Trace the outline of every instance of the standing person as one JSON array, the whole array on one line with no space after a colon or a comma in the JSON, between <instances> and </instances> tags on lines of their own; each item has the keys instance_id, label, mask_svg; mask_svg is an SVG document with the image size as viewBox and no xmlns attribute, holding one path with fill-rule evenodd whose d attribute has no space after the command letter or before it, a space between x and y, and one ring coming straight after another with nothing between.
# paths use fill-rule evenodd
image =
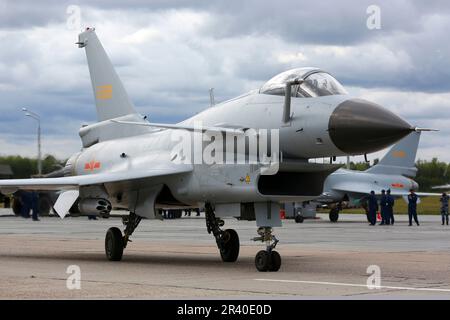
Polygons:
<instances>
[{"instance_id":1,"label":"standing person","mask_svg":"<svg viewBox=\"0 0 450 320\"><path fill-rule=\"evenodd\" d=\"M39 196L37 192L36 191L32 191L31 194L31 202L32 216L32 220L35 221L40 221L38 217L39 213Z\"/></svg>"},{"instance_id":2,"label":"standing person","mask_svg":"<svg viewBox=\"0 0 450 320\"><path fill-rule=\"evenodd\" d=\"M394 198L391 194L391 190L389 189L388 188L386 197L387 209L387 218L389 223L388 224L394 225L395 220L394 219L394 215L393 208L395 203L395 199Z\"/></svg>"},{"instance_id":3,"label":"standing person","mask_svg":"<svg viewBox=\"0 0 450 320\"><path fill-rule=\"evenodd\" d=\"M389 225L389 223L387 211L387 198L385 190L384 189L380 191L382 194L380 199L380 203L381 219L382 219L380 225L385 225L383 224Z\"/></svg>"},{"instance_id":4,"label":"standing person","mask_svg":"<svg viewBox=\"0 0 450 320\"><path fill-rule=\"evenodd\" d=\"M408 196L408 208L409 222L409 226L412 226L412 219L414 216L414 220L418 227L419 225L419 223L417 215L417 202L418 198L413 189L412 190L411 188L410 193Z\"/></svg>"},{"instance_id":5,"label":"standing person","mask_svg":"<svg viewBox=\"0 0 450 320\"><path fill-rule=\"evenodd\" d=\"M20 191L20 196L21 210L20 212L22 217L25 218L30 218L30 214L31 204L32 201L30 192L26 191Z\"/></svg>"},{"instance_id":6,"label":"standing person","mask_svg":"<svg viewBox=\"0 0 450 320\"><path fill-rule=\"evenodd\" d=\"M441 197L440 199L441 205L441 212L442 220L442 224L443 226L445 221L447 226L448 224L449 226L449 214L448 210L449 202L449 196L444 192Z\"/></svg>"},{"instance_id":7,"label":"standing person","mask_svg":"<svg viewBox=\"0 0 450 320\"><path fill-rule=\"evenodd\" d=\"M372 190L368 198L369 219L369 221L372 226L376 224L376 216L378 209L378 202L374 191Z\"/></svg>"}]
</instances>

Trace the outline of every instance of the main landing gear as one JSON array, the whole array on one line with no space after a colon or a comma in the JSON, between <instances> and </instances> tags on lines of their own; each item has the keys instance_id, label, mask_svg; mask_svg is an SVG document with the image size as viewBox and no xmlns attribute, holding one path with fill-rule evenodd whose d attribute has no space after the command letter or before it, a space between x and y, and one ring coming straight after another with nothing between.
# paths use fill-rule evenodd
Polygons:
<instances>
[{"instance_id":1,"label":"main landing gear","mask_svg":"<svg viewBox=\"0 0 450 320\"><path fill-rule=\"evenodd\" d=\"M209 234L213 234L216 240L217 245L220 251L222 261L227 262L235 262L239 255L240 244L238 235L235 230L231 229L222 230L221 228L224 224L224 221L216 217L212 208L210 204L206 204L205 207L206 227Z\"/></svg>"},{"instance_id":2,"label":"main landing gear","mask_svg":"<svg viewBox=\"0 0 450 320\"><path fill-rule=\"evenodd\" d=\"M128 242L132 242L129 238L132 234L142 219L134 213L130 212L129 216L121 218L125 228L123 237L119 228L115 227L108 229L105 239L105 251L107 258L111 261L119 261L122 259L123 253L124 248L126 248Z\"/></svg>"},{"instance_id":3,"label":"main landing gear","mask_svg":"<svg viewBox=\"0 0 450 320\"><path fill-rule=\"evenodd\" d=\"M274 250L276 246L279 241L272 233L272 227L260 227L257 231L259 237L252 238L255 241L267 242L266 250L262 250L258 252L255 258L255 265L258 271L264 272L269 271L273 272L278 271L281 265L281 257L279 253Z\"/></svg>"},{"instance_id":4,"label":"main landing gear","mask_svg":"<svg viewBox=\"0 0 450 320\"><path fill-rule=\"evenodd\" d=\"M332 222L337 222L339 218L339 213L342 209L342 203L340 202L330 210L329 215L329 220Z\"/></svg>"},{"instance_id":5,"label":"main landing gear","mask_svg":"<svg viewBox=\"0 0 450 320\"><path fill-rule=\"evenodd\" d=\"M330 210L329 215L329 220L332 222L337 222L339 218L339 208L335 207L334 208Z\"/></svg>"}]
</instances>

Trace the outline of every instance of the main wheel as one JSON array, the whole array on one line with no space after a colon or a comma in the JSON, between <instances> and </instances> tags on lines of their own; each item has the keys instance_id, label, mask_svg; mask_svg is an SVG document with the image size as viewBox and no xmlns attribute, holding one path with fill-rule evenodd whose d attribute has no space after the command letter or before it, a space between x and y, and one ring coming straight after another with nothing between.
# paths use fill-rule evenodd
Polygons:
<instances>
[{"instance_id":1,"label":"main wheel","mask_svg":"<svg viewBox=\"0 0 450 320\"><path fill-rule=\"evenodd\" d=\"M39 206L39 215L42 216L48 216L52 207L50 200L48 197L40 197L39 200L38 204Z\"/></svg>"},{"instance_id":2,"label":"main wheel","mask_svg":"<svg viewBox=\"0 0 450 320\"><path fill-rule=\"evenodd\" d=\"M263 272L269 271L269 270L271 267L271 259L270 255L267 251L263 250L262 250L258 252L255 257L255 265L258 271Z\"/></svg>"},{"instance_id":3,"label":"main wheel","mask_svg":"<svg viewBox=\"0 0 450 320\"><path fill-rule=\"evenodd\" d=\"M271 271L275 272L279 270L281 266L281 258L280 254L276 251L271 251L270 255L270 259L271 258L269 271Z\"/></svg>"},{"instance_id":4,"label":"main wheel","mask_svg":"<svg viewBox=\"0 0 450 320\"><path fill-rule=\"evenodd\" d=\"M113 227L109 229L108 228L105 239L105 252L108 259L108 260L113 261L120 261L122 258L124 248L123 243L123 237L121 232L120 229L116 228L117 227Z\"/></svg>"},{"instance_id":5,"label":"main wheel","mask_svg":"<svg viewBox=\"0 0 450 320\"><path fill-rule=\"evenodd\" d=\"M296 215L295 218L295 222L298 223L303 223L304 219L304 217L300 215Z\"/></svg>"},{"instance_id":6,"label":"main wheel","mask_svg":"<svg viewBox=\"0 0 450 320\"><path fill-rule=\"evenodd\" d=\"M235 262L237 259L239 255L240 246L239 237L236 231L232 229L226 229L228 230L224 230L224 234L222 235L224 242L222 248L220 248L220 254L223 262Z\"/></svg>"},{"instance_id":7,"label":"main wheel","mask_svg":"<svg viewBox=\"0 0 450 320\"><path fill-rule=\"evenodd\" d=\"M12 208L15 215L17 216L21 215L22 205L19 198L17 197L13 197Z\"/></svg>"},{"instance_id":8,"label":"main wheel","mask_svg":"<svg viewBox=\"0 0 450 320\"><path fill-rule=\"evenodd\" d=\"M337 208L333 208L333 210L332 208L329 214L329 218L331 222L337 222L339 217L339 210Z\"/></svg>"}]
</instances>

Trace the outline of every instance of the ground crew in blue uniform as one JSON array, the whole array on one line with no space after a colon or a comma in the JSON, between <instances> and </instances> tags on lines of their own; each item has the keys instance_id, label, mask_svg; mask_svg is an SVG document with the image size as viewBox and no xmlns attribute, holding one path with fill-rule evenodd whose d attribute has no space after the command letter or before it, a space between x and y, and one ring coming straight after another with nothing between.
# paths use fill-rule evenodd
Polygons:
<instances>
[{"instance_id":1,"label":"ground crew in blue uniform","mask_svg":"<svg viewBox=\"0 0 450 320\"><path fill-rule=\"evenodd\" d=\"M385 190L384 189L380 191L382 194L380 200L380 205L381 221L380 225L387 225L391 224L389 222L387 208L387 198Z\"/></svg>"},{"instance_id":2,"label":"ground crew in blue uniform","mask_svg":"<svg viewBox=\"0 0 450 320\"><path fill-rule=\"evenodd\" d=\"M415 222L419 227L419 223L417 215L417 202L418 198L413 189L412 190L411 188L410 193L408 196L408 210L409 222L409 226L412 226L412 219L413 217Z\"/></svg>"},{"instance_id":3,"label":"ground crew in blue uniform","mask_svg":"<svg viewBox=\"0 0 450 320\"><path fill-rule=\"evenodd\" d=\"M31 198L31 193L27 191L20 191L20 195L21 211L21 216L24 218L30 218L30 212L32 199Z\"/></svg>"},{"instance_id":4,"label":"ground crew in blue uniform","mask_svg":"<svg viewBox=\"0 0 450 320\"><path fill-rule=\"evenodd\" d=\"M378 202L374 191L371 191L369 196L368 199L369 218L370 224L372 226L376 224L376 216L378 209Z\"/></svg>"},{"instance_id":5,"label":"ground crew in blue uniform","mask_svg":"<svg viewBox=\"0 0 450 320\"><path fill-rule=\"evenodd\" d=\"M39 216L39 196L37 192L33 191L31 193L31 202L32 216L32 220L35 221L39 221L38 214Z\"/></svg>"},{"instance_id":6,"label":"ground crew in blue uniform","mask_svg":"<svg viewBox=\"0 0 450 320\"><path fill-rule=\"evenodd\" d=\"M388 188L386 197L387 209L387 218L388 224L394 225L395 220L394 219L394 215L393 208L395 203L395 199L394 198L391 194L391 190L389 189Z\"/></svg>"},{"instance_id":7,"label":"ground crew in blue uniform","mask_svg":"<svg viewBox=\"0 0 450 320\"><path fill-rule=\"evenodd\" d=\"M443 226L445 221L447 226L448 224L449 226L449 214L448 210L449 206L449 196L444 192L441 197L440 199L441 205L441 212L442 220L442 224Z\"/></svg>"}]
</instances>

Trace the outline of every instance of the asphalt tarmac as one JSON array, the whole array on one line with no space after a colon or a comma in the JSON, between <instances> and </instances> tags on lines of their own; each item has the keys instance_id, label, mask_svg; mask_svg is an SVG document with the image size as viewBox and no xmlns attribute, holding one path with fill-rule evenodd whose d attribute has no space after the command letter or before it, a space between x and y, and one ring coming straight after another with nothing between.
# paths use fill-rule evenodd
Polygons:
<instances>
[{"instance_id":1,"label":"asphalt tarmac","mask_svg":"<svg viewBox=\"0 0 450 320\"><path fill-rule=\"evenodd\" d=\"M262 273L255 269L254 256L264 245L249 240L256 236L256 223L225 219L225 227L235 229L240 236L241 248L239 259L234 263L222 263L212 235L207 234L204 219L197 217L185 217L176 220L158 221L142 221L125 251L122 262L106 261L104 250L105 231L112 226L122 227L121 220L115 217L90 222L86 217L69 218L44 217L38 222L12 216L8 210L0 208L0 299L63 299L67 298L88 299L98 298L167 299L239 299L243 298L270 299L338 298L349 299L405 298L450 299L450 226L441 226L440 216L420 216L421 226L408 227L405 216L398 216L395 226L369 226L363 215L341 215L339 223L329 223L326 215L319 215L320 219L306 220L302 225L285 219L283 227L274 230L280 241L276 249L282 255L282 266L278 272ZM73 270L80 270L78 283L74 277L79 274ZM367 287L368 281L376 288Z\"/></svg>"}]
</instances>

